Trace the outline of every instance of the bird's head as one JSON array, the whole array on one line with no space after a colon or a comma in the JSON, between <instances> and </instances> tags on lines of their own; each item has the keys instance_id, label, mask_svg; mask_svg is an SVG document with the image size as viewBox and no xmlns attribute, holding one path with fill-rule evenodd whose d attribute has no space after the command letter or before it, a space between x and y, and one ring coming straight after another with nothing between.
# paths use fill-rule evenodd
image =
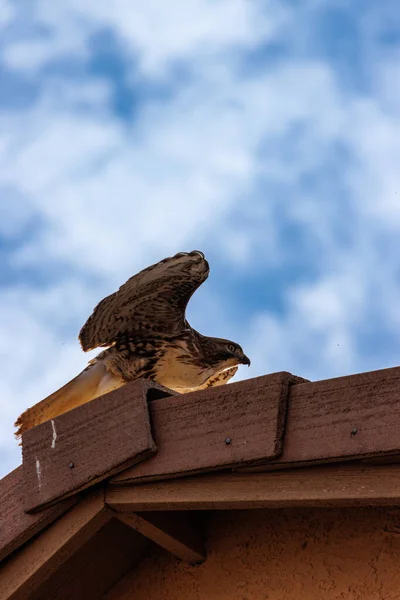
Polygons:
<instances>
[{"instance_id":1,"label":"bird's head","mask_svg":"<svg viewBox=\"0 0 400 600\"><path fill-rule=\"evenodd\" d=\"M206 337L204 335L202 342L204 356L208 363L212 365L217 365L223 369L242 364L250 366L250 360L244 353L240 345L232 341L220 338Z\"/></svg>"}]
</instances>

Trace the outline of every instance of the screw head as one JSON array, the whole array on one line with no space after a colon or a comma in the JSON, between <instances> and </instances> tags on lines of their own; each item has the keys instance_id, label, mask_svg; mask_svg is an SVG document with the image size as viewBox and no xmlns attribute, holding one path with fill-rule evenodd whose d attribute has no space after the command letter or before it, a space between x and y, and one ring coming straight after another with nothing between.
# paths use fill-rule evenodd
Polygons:
<instances>
[{"instance_id":1,"label":"screw head","mask_svg":"<svg viewBox=\"0 0 400 600\"><path fill-rule=\"evenodd\" d=\"M357 434L358 430L355 426L351 431L351 433L350 431L351 436L355 436Z\"/></svg>"},{"instance_id":2,"label":"screw head","mask_svg":"<svg viewBox=\"0 0 400 600\"><path fill-rule=\"evenodd\" d=\"M73 462L70 462L68 466L69 466L70 469L74 468L74 466L75 466Z\"/></svg>"},{"instance_id":3,"label":"screw head","mask_svg":"<svg viewBox=\"0 0 400 600\"><path fill-rule=\"evenodd\" d=\"M228 437L225 439L225 444L228 445L230 445L232 440L230 439L232 438Z\"/></svg>"}]
</instances>

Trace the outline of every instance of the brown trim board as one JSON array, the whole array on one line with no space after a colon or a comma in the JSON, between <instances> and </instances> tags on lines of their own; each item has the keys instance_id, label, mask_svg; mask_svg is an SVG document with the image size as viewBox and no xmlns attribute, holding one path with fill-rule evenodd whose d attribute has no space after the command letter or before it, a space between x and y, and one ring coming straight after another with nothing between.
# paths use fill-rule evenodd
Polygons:
<instances>
[{"instance_id":1,"label":"brown trim board","mask_svg":"<svg viewBox=\"0 0 400 600\"><path fill-rule=\"evenodd\" d=\"M22 437L23 449L23 473L25 504L25 510L30 512L55 503L80 491L124 469L153 455L157 451L152 436L148 408L147 393L155 384L145 380L139 380L87 403L25 432Z\"/></svg>"},{"instance_id":2,"label":"brown trim board","mask_svg":"<svg viewBox=\"0 0 400 600\"><path fill-rule=\"evenodd\" d=\"M50 577L53 573L103 526L113 515L112 511L106 509L104 503L104 489L99 489L84 499L40 535L0 564L0 600L28 600L33 592Z\"/></svg>"},{"instance_id":3,"label":"brown trim board","mask_svg":"<svg viewBox=\"0 0 400 600\"><path fill-rule=\"evenodd\" d=\"M158 450L157 455L143 463L118 474L113 478L113 482L123 484L133 480L140 481L172 477L251 463L255 461L267 461L278 457L282 451L282 447L289 389L290 385L302 380L286 372L282 372L174 397L163 398L148 403L153 433Z\"/></svg>"},{"instance_id":4,"label":"brown trim board","mask_svg":"<svg viewBox=\"0 0 400 600\"><path fill-rule=\"evenodd\" d=\"M398 506L400 502L400 465L371 466L348 463L343 465L328 465L251 474L227 473L219 473L195 476L173 480L121 486L109 484L106 490L106 504L118 512L153 511L168 511L230 509L248 509L295 506Z\"/></svg>"},{"instance_id":5,"label":"brown trim board","mask_svg":"<svg viewBox=\"0 0 400 600\"><path fill-rule=\"evenodd\" d=\"M73 498L63 501L52 507L40 511L33 515L24 513L24 499L22 473L22 468L21 466L11 472L0 481L0 562L12 552L22 545L63 514L77 502L78 498Z\"/></svg>"}]
</instances>

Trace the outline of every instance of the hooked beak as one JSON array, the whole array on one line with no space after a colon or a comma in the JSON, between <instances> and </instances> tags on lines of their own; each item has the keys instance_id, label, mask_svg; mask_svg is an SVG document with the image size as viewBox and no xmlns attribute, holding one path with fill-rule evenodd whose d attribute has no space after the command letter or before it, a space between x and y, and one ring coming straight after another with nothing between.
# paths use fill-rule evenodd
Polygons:
<instances>
[{"instance_id":1,"label":"hooked beak","mask_svg":"<svg viewBox=\"0 0 400 600\"><path fill-rule=\"evenodd\" d=\"M243 355L243 358L241 360L241 364L250 366L251 362L249 358L245 355Z\"/></svg>"}]
</instances>

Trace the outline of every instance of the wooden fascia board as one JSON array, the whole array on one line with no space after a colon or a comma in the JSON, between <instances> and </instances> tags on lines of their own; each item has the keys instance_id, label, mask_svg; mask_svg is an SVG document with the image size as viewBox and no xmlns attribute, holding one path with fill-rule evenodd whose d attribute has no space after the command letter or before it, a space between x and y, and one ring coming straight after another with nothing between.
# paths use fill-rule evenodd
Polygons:
<instances>
[{"instance_id":1,"label":"wooden fascia board","mask_svg":"<svg viewBox=\"0 0 400 600\"><path fill-rule=\"evenodd\" d=\"M341 465L323 466L250 474L224 473L142 484L120 486L110 485L106 488L106 504L118 512L187 510L242 509L250 509L274 507L333 506L396 506L400 504L400 465L372 466L349 463Z\"/></svg>"},{"instance_id":2,"label":"wooden fascia board","mask_svg":"<svg viewBox=\"0 0 400 600\"><path fill-rule=\"evenodd\" d=\"M374 371L291 386L289 393L289 402L283 450L278 459L270 462L280 467L301 464L351 460L357 460L364 457L400 454L400 367Z\"/></svg>"},{"instance_id":3,"label":"wooden fascia board","mask_svg":"<svg viewBox=\"0 0 400 600\"><path fill-rule=\"evenodd\" d=\"M112 511L106 508L104 502L104 489L98 489L83 499L50 527L6 560L0 566L0 600L29 600L31 594L73 554L101 528L113 515Z\"/></svg>"},{"instance_id":4,"label":"wooden fascia board","mask_svg":"<svg viewBox=\"0 0 400 600\"><path fill-rule=\"evenodd\" d=\"M275 459L281 454L290 386L302 380L284 371L232 384L172 397L167 397L148 402L153 434L157 448L157 454L144 462L116 475L111 481L123 484L130 481L148 481L178 476L185 476L189 473L207 472L228 467Z\"/></svg>"},{"instance_id":5,"label":"wooden fascia board","mask_svg":"<svg viewBox=\"0 0 400 600\"><path fill-rule=\"evenodd\" d=\"M400 367L387 369L314 382L307 382L287 373L288 405L282 395L279 405L277 401L277 374L247 380L226 386L150 403L150 411L158 452L156 456L114 477L111 483L124 485L131 482L154 481L225 469L229 466L236 470L258 471L260 465L274 470L316 464L358 460L365 457L400 456ZM286 420L277 418L277 414L286 415ZM224 439L230 442L225 448Z\"/></svg>"},{"instance_id":6,"label":"wooden fascia board","mask_svg":"<svg viewBox=\"0 0 400 600\"><path fill-rule=\"evenodd\" d=\"M152 436L148 408L148 391L158 386L146 380L139 380L102 396L25 432L22 437L23 453L23 478L25 503L24 507L27 512L32 512L60 501L85 489L153 455L157 450ZM161 393L162 389L158 387L157 392Z\"/></svg>"},{"instance_id":7,"label":"wooden fascia board","mask_svg":"<svg viewBox=\"0 0 400 600\"><path fill-rule=\"evenodd\" d=\"M78 498L74 497L60 502L53 506L42 510L33 514L28 514L24 512L24 488L22 476L22 467L20 466L2 479L0 481L0 561L2 561L10 554L58 518L78 502Z\"/></svg>"}]
</instances>

